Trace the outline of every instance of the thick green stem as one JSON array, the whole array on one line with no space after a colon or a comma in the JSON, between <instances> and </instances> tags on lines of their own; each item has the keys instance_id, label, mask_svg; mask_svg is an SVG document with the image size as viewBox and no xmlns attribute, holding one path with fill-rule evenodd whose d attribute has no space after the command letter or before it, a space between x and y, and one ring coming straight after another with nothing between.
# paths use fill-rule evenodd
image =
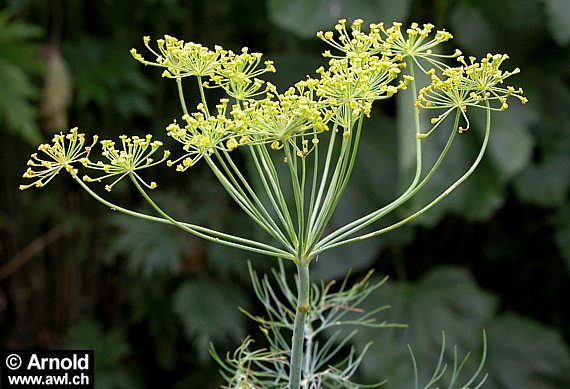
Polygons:
<instances>
[{"instance_id":1,"label":"thick green stem","mask_svg":"<svg viewBox=\"0 0 570 389\"><path fill-rule=\"evenodd\" d=\"M290 376L289 389L300 389L303 358L303 348L305 325L307 314L310 308L309 296L310 290L309 263L297 263L298 287L298 295L293 334L290 367Z\"/></svg>"}]
</instances>

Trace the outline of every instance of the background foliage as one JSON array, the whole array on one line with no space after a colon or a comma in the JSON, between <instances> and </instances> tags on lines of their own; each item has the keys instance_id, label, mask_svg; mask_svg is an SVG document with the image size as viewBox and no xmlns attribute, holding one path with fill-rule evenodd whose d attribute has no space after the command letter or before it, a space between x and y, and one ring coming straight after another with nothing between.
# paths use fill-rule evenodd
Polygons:
<instances>
[{"instance_id":1,"label":"background foliage","mask_svg":"<svg viewBox=\"0 0 570 389\"><path fill-rule=\"evenodd\" d=\"M46 191L17 192L28 154L53 133L75 125L111 136L148 130L165 139L163 127L179 114L175 90L155 72L132 61L128 49L141 46L142 36L174 35L183 39L234 49L247 46L275 60L279 72L272 81L283 88L321 64L321 45L312 35L318 30L331 28L338 17L362 17L367 21L428 21L454 32L454 44L468 54L480 56L488 51L510 53L512 64L524 70L518 78L531 102L523 108L515 107L496 117L489 153L473 179L411 227L322 257L312 271L316 279L341 278L350 267L355 277L372 266L392 279L369 300L370 307L391 304L390 320L408 323L410 328L360 332L353 342L359 346L374 341L361 373L363 382L389 378L388 388L408 388L411 365L405 344L412 344L424 377L434 365L443 329L449 345L458 344L460 349L480 350L482 327L489 335L489 389L560 389L570 387L570 309L561 301L570 291L570 78L570 8L565 0L292 0L210 1L154 0L85 2L73 0L0 0L0 228L0 348L95 347L98 388L168 387L179 388L214 388L219 384L216 368L206 352L208 342L214 342L219 351L233 349L245 334L259 331L237 311L237 305L256 311L247 274L246 259L252 259L259 270L269 269L269 261L195 240L166 227L113 215L83 195L69 180L55 180ZM392 198L409 173L406 137L409 119L397 109L406 97L382 107L369 125L351 187L333 223L364 213L374 205ZM159 194L180 217L230 230L248 228L248 221L239 214L210 174L197 168L189 174L162 172ZM467 136L440 174L444 177L458 172L471 148ZM140 208L139 199L125 186L116 189L117 200Z\"/></svg>"}]
</instances>

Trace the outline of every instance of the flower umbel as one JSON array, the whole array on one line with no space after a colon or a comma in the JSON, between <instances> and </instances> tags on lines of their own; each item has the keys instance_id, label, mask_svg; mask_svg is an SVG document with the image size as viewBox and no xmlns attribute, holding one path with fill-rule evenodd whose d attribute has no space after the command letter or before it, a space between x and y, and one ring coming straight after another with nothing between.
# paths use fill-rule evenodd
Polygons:
<instances>
[{"instance_id":1,"label":"flower umbel","mask_svg":"<svg viewBox=\"0 0 570 389\"><path fill-rule=\"evenodd\" d=\"M232 114L235 118L237 123L243 123L242 134L248 137L247 144L270 144L272 149L279 149L283 143L290 143L295 147L295 137L312 137L316 139L316 135L328 129L318 103L304 95L299 95L295 88L291 88L283 94L271 95L262 100L250 101L242 108L234 107Z\"/></svg>"},{"instance_id":2,"label":"flower umbel","mask_svg":"<svg viewBox=\"0 0 570 389\"><path fill-rule=\"evenodd\" d=\"M155 55L155 62L147 60L133 48L131 51L132 56L138 61L144 64L166 68L162 76L171 78L176 77L196 76L200 77L212 75L219 67L221 62L220 59L228 53L219 46L212 50L200 44L189 42L184 42L166 34L164 39L157 39L158 53L149 46L150 37L144 37L144 44L151 53Z\"/></svg>"},{"instance_id":3,"label":"flower umbel","mask_svg":"<svg viewBox=\"0 0 570 389\"><path fill-rule=\"evenodd\" d=\"M48 183L63 169L73 175L77 174L77 170L72 165L88 155L97 141L98 137L94 135L92 146L84 146L85 140L85 134L79 133L77 127L70 130L68 134L59 133L53 136L52 144L42 144L38 147L38 151L44 154L40 156L36 153L32 154L30 159L27 164L28 168L24 174L23 178L35 179L33 183L26 185L20 185L19 189L23 190L33 186L38 187L43 187Z\"/></svg>"},{"instance_id":4,"label":"flower umbel","mask_svg":"<svg viewBox=\"0 0 570 389\"><path fill-rule=\"evenodd\" d=\"M419 93L416 105L420 108L427 109L441 109L445 110L442 114L431 119L431 123L437 126L451 113L456 109L460 110L467 124L465 128L460 127L458 131L463 132L469 128L469 122L466 112L469 107L488 109L495 111L502 111L508 109L507 97L515 97L524 104L528 101L523 95L523 89L510 86L503 86L504 80L520 71L517 67L512 71L504 71L499 69L500 65L509 57L505 54L489 54L478 63L474 57L470 57L469 64L461 56L457 59L463 66L447 68L442 73L444 80L437 76L432 69L431 73L431 84L421 89ZM485 102L490 103L489 107L485 106Z\"/></svg>"},{"instance_id":5,"label":"flower umbel","mask_svg":"<svg viewBox=\"0 0 570 389\"><path fill-rule=\"evenodd\" d=\"M151 141L153 135L146 135L145 139L137 136L129 137L125 135L121 135L122 149L119 150L115 148L115 142L110 140L103 140L101 143L103 150L102 155L109 160L109 164L101 161L95 163L84 157L81 161L84 166L93 169L103 171L105 174L99 177L93 178L86 175L82 179L87 182L100 181L107 178L119 176L112 184L104 186L107 191L111 191L114 185L127 175L131 175L137 179L150 189L154 189L156 185L155 181L148 184L136 173L136 171L157 165L166 160L170 154L169 150L165 150L162 158L155 162L151 157L162 145L161 141Z\"/></svg>"},{"instance_id":6,"label":"flower umbel","mask_svg":"<svg viewBox=\"0 0 570 389\"><path fill-rule=\"evenodd\" d=\"M266 90L261 89L264 83L260 78L256 78L264 73L276 71L272 61L264 61L265 67L260 67L262 55L261 53L249 53L247 48L243 47L241 54L236 54L229 50L221 59L221 66L210 77L211 82L216 86L222 87L229 96L233 97L237 100L243 100L263 94ZM211 83L205 82L204 87L210 87Z\"/></svg>"},{"instance_id":7,"label":"flower umbel","mask_svg":"<svg viewBox=\"0 0 570 389\"><path fill-rule=\"evenodd\" d=\"M239 144L235 138L236 130L236 125L234 121L226 116L229 99L221 99L219 104L216 107L217 111L217 115L208 115L205 106L199 103L198 111L189 115L184 115L182 119L187 123L182 127L175 121L166 128L168 135L183 145L183 149L186 153L181 157L173 161L168 160L167 165L170 166L177 164L176 171L184 171L197 162L205 155L212 155L216 149L230 151L236 148Z\"/></svg>"},{"instance_id":8,"label":"flower umbel","mask_svg":"<svg viewBox=\"0 0 570 389\"><path fill-rule=\"evenodd\" d=\"M435 26L429 23L425 24L421 27L416 23L412 23L410 27L406 30L406 34L402 33L402 23L394 22L392 26L386 29L382 24L378 26L385 37L381 38L383 51L387 55L394 56L396 60L402 60L409 57L413 59L415 63L422 71L427 72L417 60L420 58L426 61L431 65L439 69L448 67L439 58L452 58L461 55L459 49L450 55L434 53L433 48L453 38L452 34L444 30L439 30L433 35L431 34Z\"/></svg>"}]
</instances>

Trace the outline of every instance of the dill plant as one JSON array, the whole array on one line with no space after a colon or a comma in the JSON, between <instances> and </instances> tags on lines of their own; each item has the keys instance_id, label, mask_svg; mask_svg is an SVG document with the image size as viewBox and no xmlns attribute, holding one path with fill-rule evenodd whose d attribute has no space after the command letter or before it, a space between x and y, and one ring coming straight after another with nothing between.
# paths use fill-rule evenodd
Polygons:
<instances>
[{"instance_id":1,"label":"dill plant","mask_svg":"<svg viewBox=\"0 0 570 389\"><path fill-rule=\"evenodd\" d=\"M413 24L404 30L399 22L388 27L379 22L364 29L362 20L340 20L333 31L318 32L316 36L332 47L323 53L329 64L316 70L316 77L308 77L283 92L261 78L266 73L277 71L273 63L244 48L238 54L218 46L213 49L167 36L151 45L150 37L143 38L151 60L132 48L131 55L142 64L164 69L162 75L177 83L182 115L166 127L167 135L182 145L173 155L149 135L142 137L121 135L117 144L111 140L98 141L96 134L90 144L77 128L55 135L51 144L42 144L31 158L24 176L33 181L19 188L43 187L64 170L95 199L116 211L147 220L173 225L193 235L222 244L278 259L273 281L250 270L255 293L266 309L264 318L244 312L259 324L270 345L264 349L253 349L250 337L233 353L222 359L213 349L212 354L222 367L222 374L230 388L352 388L377 387L357 384L351 380L367 350L342 355L353 333L334 332L342 325L384 327L391 324L377 321L375 316L387 306L355 316L359 303L383 283L370 284L370 274L351 287L344 282L335 292L330 284L310 284L309 273L311 263L331 249L380 235L406 224L436 205L475 171L487 148L491 130L491 112L507 110L509 96L526 103L522 90L504 84L506 78L519 72L500 70L507 54L490 54L479 60L473 57L465 58L459 50L444 55L435 47L453 38L449 31L435 31L432 24ZM409 184L395 200L334 230L326 230L354 169L360 141L367 139L361 125L370 115L374 103L388 98L409 87L414 97L416 171ZM198 163L205 163L238 206L265 232L268 240L256 240L175 219L151 198L150 191L158 185L143 178L140 171L164 163L183 173ZM470 110L484 110L486 122L481 149L466 171L426 205L395 223L378 228L378 221L417 194L439 169L458 135L468 131ZM121 207L96 192L90 184L108 181L104 188L109 192L123 178L128 178L157 214L145 214ZM467 358L459 360L456 354L451 369L444 362L445 342L432 377L422 388L434 388L448 370L449 388L476 388L482 386L481 365L467 381L460 384L459 377ZM448 139L432 165L424 166L421 146L434 131L445 131ZM184 84L188 77L196 81L201 101L194 111L185 102ZM283 262L292 262L296 268L296 286L289 286ZM234 156L241 150L257 178L245 173ZM434 112L428 129L420 128L420 110ZM210 89L222 89L226 96L214 104L206 98ZM419 72L429 75L429 85L417 85L415 74ZM97 161L90 155L98 142L101 146L101 156ZM419 388L417 366L411 353L416 379L415 388ZM80 169L94 172L81 175Z\"/></svg>"}]
</instances>

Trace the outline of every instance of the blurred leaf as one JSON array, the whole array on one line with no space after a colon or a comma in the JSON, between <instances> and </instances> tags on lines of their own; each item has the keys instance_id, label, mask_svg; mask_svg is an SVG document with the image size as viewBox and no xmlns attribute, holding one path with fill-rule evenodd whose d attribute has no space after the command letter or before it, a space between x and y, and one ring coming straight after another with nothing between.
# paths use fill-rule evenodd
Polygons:
<instances>
[{"instance_id":1,"label":"blurred leaf","mask_svg":"<svg viewBox=\"0 0 570 389\"><path fill-rule=\"evenodd\" d=\"M413 284L390 282L371 295L363 305L365 310L370 310L387 303L393 307L379 318L392 323L404 323L410 326L406 329L376 330L365 329L357 344L362 347L368 342L374 342L363 363L363 371L370 380L388 379L386 389L413 387L413 373L411 360L405 345L410 344L413 349L420 368L420 378L425 379L434 367L441 344L441 332L445 331L447 351L453 353L453 345L458 345L460 352L481 350L482 331L496 309L497 301L494 296L478 287L470 274L463 269L451 267L441 267L433 270ZM470 362L476 364L477 360Z\"/></svg>"},{"instance_id":2,"label":"blurred leaf","mask_svg":"<svg viewBox=\"0 0 570 389\"><path fill-rule=\"evenodd\" d=\"M181 258L188 252L191 236L178 230L173 226L160 224L138 219L133 217L121 215L114 215L109 221L111 225L119 229L108 250L110 257L122 254L126 255L128 262L127 267L132 274L139 274L146 279L159 275L179 273ZM159 204L165 203L169 196L157 194L156 199ZM170 206L176 204L176 200L168 203Z\"/></svg>"},{"instance_id":3,"label":"blurred leaf","mask_svg":"<svg viewBox=\"0 0 570 389\"><path fill-rule=\"evenodd\" d=\"M563 208L558 209L553 219L553 224L556 229L554 240L557 244L558 248L565 259L566 265L568 270L570 271L570 205L566 204Z\"/></svg>"},{"instance_id":4,"label":"blurred leaf","mask_svg":"<svg viewBox=\"0 0 570 389\"><path fill-rule=\"evenodd\" d=\"M228 282L218 282L207 279L198 279L184 282L175 292L173 304L175 313L181 321L186 337L196 343L196 349L203 361L209 358L208 349L210 343L215 342L239 341L244 335L245 325L245 316L239 312L238 307L247 308L248 304L246 297L240 289Z\"/></svg>"},{"instance_id":5,"label":"blurred leaf","mask_svg":"<svg viewBox=\"0 0 570 389\"><path fill-rule=\"evenodd\" d=\"M536 0L461 0L452 11L450 19L451 28L457 44L471 55L482 56L489 52L507 52L513 56L520 54L527 54L540 42L545 32L540 5Z\"/></svg>"},{"instance_id":6,"label":"blurred leaf","mask_svg":"<svg viewBox=\"0 0 570 389\"><path fill-rule=\"evenodd\" d=\"M467 5L460 5L454 9L450 19L451 26L456 44L466 50L471 54L480 56L487 52L493 52L496 45L496 36L493 30L491 23L486 19L484 14L481 9L475 6Z\"/></svg>"},{"instance_id":7,"label":"blurred leaf","mask_svg":"<svg viewBox=\"0 0 570 389\"><path fill-rule=\"evenodd\" d=\"M510 314L497 317L495 313L498 301L495 296L479 288L471 275L462 269L450 267L438 267L413 284L391 282L381 288L364 303L365 309L369 310L387 303L392 304L392 309L383 314L382 320L386 319L390 322L408 323L409 329L379 330L365 330L363 336L358 339L358 345L362 346L370 341L375 342L363 364L363 369L369 379L388 378L387 389L409 387L413 384L413 371L409 355L403 345L407 343L413 348L423 380L427 378L435 364L441 339L441 331L445 332L447 352L452 353L454 344L458 346L459 355L463 355L469 350L473 352L471 372L476 365L480 354L483 328L488 328L488 355L484 370L490 376L483 387L487 389L562 389L569 379L570 355L561 337L557 332L531 320Z\"/></svg>"},{"instance_id":8,"label":"blurred leaf","mask_svg":"<svg viewBox=\"0 0 570 389\"><path fill-rule=\"evenodd\" d=\"M73 75L74 87L79 106L84 106L91 103L95 103L105 109L114 108L124 117L129 117L135 114L149 116L152 112L148 97L150 90L150 84L142 73L142 67L137 63L123 46L116 46L106 41L96 40L92 38L83 37L73 43L69 43L64 46L64 52L69 60L69 64Z\"/></svg>"},{"instance_id":9,"label":"blurred leaf","mask_svg":"<svg viewBox=\"0 0 570 389\"><path fill-rule=\"evenodd\" d=\"M172 308L170 290L171 279L149 282L143 279L139 279L132 282L129 289L130 300L132 309L132 319L135 324L146 324L149 337L149 346L152 347L154 359L161 369L169 371L173 370L180 359L178 346L182 340L182 335L176 322L174 313Z\"/></svg>"},{"instance_id":10,"label":"blurred leaf","mask_svg":"<svg viewBox=\"0 0 570 389\"><path fill-rule=\"evenodd\" d=\"M542 0L545 6L547 18L547 24L552 35L558 44L562 46L568 44L570 41L570 8L567 0Z\"/></svg>"},{"instance_id":11,"label":"blurred leaf","mask_svg":"<svg viewBox=\"0 0 570 389\"><path fill-rule=\"evenodd\" d=\"M32 101L38 96L38 88L33 84L31 76L38 73L40 68L39 49L36 39L41 36L41 29L33 25L11 19L7 13L0 12L0 57L0 111L0 130L4 127L9 131L17 135L31 144L37 144L41 138L36 122L37 110Z\"/></svg>"},{"instance_id":12,"label":"blurred leaf","mask_svg":"<svg viewBox=\"0 0 570 389\"><path fill-rule=\"evenodd\" d=\"M570 75L569 69L565 64L569 58L567 54L562 57L544 62L544 67L530 74L528 82L534 88L528 88L529 104L533 106L538 117L534 126L535 144L534 157L529 166L515 178L514 185L517 195L522 201L545 207L556 207L565 203L568 189L570 185L570 170L566 168L570 163L570 138L568 134L569 123L567 109L570 102L570 87L560 80L566 78ZM544 77L544 73L557 74L557 78Z\"/></svg>"},{"instance_id":13,"label":"blurred leaf","mask_svg":"<svg viewBox=\"0 0 570 389\"><path fill-rule=\"evenodd\" d=\"M512 314L506 314L493 321L489 329L489 350L486 368L489 376L484 386L487 389L558 389L567 388L570 383L570 354L561 337L557 332L535 321Z\"/></svg>"},{"instance_id":14,"label":"blurred leaf","mask_svg":"<svg viewBox=\"0 0 570 389\"><path fill-rule=\"evenodd\" d=\"M66 347L77 349L85 348L90 349L92 348L96 350L96 362L99 367L110 368L116 365L131 353L130 347L126 341L123 332L116 330L105 333L97 321L88 319L78 322L69 330L66 343Z\"/></svg>"},{"instance_id":15,"label":"blurred leaf","mask_svg":"<svg viewBox=\"0 0 570 389\"><path fill-rule=\"evenodd\" d=\"M125 359L129 357L132 353L131 346L127 343L124 332L117 330L113 330L109 332L104 332L99 323L94 320L87 319L79 322L73 325L69 330L65 344L65 347L71 349L91 349L95 350L95 389L129 389L134 387L138 387L142 384L135 373L125 365Z\"/></svg>"},{"instance_id":16,"label":"blurred leaf","mask_svg":"<svg viewBox=\"0 0 570 389\"><path fill-rule=\"evenodd\" d=\"M331 30L339 18L345 18L350 21L359 18L365 19L366 23L377 23L382 21L386 23L405 20L408 16L411 0L402 0L396 1L386 0L269 0L268 5L269 16L276 25L303 38L312 37L320 30Z\"/></svg>"},{"instance_id":17,"label":"blurred leaf","mask_svg":"<svg viewBox=\"0 0 570 389\"><path fill-rule=\"evenodd\" d=\"M501 182L500 177L487 152L479 166L467 180L439 203L415 221L424 226L433 226L449 213L461 216L469 220L483 220L490 217L504 202L504 186ZM471 128L467 133L457 136L444 160L434 175L418 193L411 199L407 205L410 211L419 209L429 203L443 192L466 172L475 160L476 156L480 149L484 131L478 126L477 121L471 118ZM440 129L441 133L435 133L422 142L422 154L424 173L432 167L443 148L451 129L452 123L449 119L447 124L443 124Z\"/></svg>"},{"instance_id":18,"label":"blurred leaf","mask_svg":"<svg viewBox=\"0 0 570 389\"><path fill-rule=\"evenodd\" d=\"M487 156L492 160L502 180L506 181L527 167L531 160L534 143L534 139L530 133L530 126L536 119L533 109L527 105L522 105L517 101L511 101L509 109L504 112L500 112L492 116L492 133Z\"/></svg>"}]
</instances>

